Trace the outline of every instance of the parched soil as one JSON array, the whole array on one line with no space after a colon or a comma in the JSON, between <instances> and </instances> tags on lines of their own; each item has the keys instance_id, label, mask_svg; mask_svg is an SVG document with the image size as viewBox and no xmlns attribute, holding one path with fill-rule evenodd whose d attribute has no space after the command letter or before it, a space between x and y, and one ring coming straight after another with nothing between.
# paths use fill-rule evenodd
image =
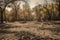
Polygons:
<instances>
[{"instance_id":1,"label":"parched soil","mask_svg":"<svg viewBox=\"0 0 60 40\"><path fill-rule=\"evenodd\" d=\"M0 24L0 40L60 40L60 25L59 24L55 24L48 22L49 23L45 22L47 23L43 22L42 23L40 22L28 22L24 23L20 22L8 22L10 23Z\"/></svg>"}]
</instances>

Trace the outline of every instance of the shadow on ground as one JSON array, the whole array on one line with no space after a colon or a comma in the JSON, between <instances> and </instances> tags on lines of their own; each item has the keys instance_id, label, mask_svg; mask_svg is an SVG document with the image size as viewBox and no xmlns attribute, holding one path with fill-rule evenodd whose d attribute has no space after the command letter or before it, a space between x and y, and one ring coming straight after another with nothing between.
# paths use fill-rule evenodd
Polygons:
<instances>
[{"instance_id":1,"label":"shadow on ground","mask_svg":"<svg viewBox=\"0 0 60 40\"><path fill-rule=\"evenodd\" d=\"M33 34L29 32L22 31L18 33L16 32L11 33L7 32L9 33L5 32L1 34L0 32L0 40L60 40L58 39L49 38L48 36L44 37L38 36Z\"/></svg>"}]
</instances>

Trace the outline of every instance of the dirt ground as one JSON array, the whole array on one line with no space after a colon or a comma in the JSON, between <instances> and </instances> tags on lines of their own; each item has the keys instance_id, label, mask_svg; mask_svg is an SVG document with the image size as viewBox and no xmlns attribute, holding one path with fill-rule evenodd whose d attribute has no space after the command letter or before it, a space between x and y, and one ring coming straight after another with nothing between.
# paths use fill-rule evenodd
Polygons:
<instances>
[{"instance_id":1,"label":"dirt ground","mask_svg":"<svg viewBox=\"0 0 60 40\"><path fill-rule=\"evenodd\" d=\"M48 22L25 22L27 23L21 22L6 22L8 23L0 24L0 40L60 40L60 25L58 24L56 24Z\"/></svg>"}]
</instances>

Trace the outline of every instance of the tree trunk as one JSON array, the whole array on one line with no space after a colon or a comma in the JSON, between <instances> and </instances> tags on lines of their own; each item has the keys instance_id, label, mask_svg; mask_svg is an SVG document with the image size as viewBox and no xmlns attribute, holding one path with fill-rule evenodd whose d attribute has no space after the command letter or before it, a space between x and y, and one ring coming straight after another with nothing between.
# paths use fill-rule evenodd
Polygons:
<instances>
[{"instance_id":1,"label":"tree trunk","mask_svg":"<svg viewBox=\"0 0 60 40\"><path fill-rule=\"evenodd\" d=\"M60 18L60 1L59 1L59 18ZM60 19L59 19L60 20Z\"/></svg>"},{"instance_id":2,"label":"tree trunk","mask_svg":"<svg viewBox=\"0 0 60 40\"><path fill-rule=\"evenodd\" d=\"M0 6L0 11L1 23L3 23L3 11L1 7Z\"/></svg>"}]
</instances>

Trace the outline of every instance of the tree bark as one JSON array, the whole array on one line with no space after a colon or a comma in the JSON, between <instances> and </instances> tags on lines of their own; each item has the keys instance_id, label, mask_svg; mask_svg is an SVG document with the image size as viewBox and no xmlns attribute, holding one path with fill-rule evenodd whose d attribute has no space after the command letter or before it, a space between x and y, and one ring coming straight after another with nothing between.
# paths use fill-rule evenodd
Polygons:
<instances>
[{"instance_id":1,"label":"tree bark","mask_svg":"<svg viewBox=\"0 0 60 40\"><path fill-rule=\"evenodd\" d=\"M0 6L0 11L1 23L3 23L3 11L1 7Z\"/></svg>"},{"instance_id":2,"label":"tree bark","mask_svg":"<svg viewBox=\"0 0 60 40\"><path fill-rule=\"evenodd\" d=\"M59 2L59 21L60 19L60 0Z\"/></svg>"}]
</instances>

